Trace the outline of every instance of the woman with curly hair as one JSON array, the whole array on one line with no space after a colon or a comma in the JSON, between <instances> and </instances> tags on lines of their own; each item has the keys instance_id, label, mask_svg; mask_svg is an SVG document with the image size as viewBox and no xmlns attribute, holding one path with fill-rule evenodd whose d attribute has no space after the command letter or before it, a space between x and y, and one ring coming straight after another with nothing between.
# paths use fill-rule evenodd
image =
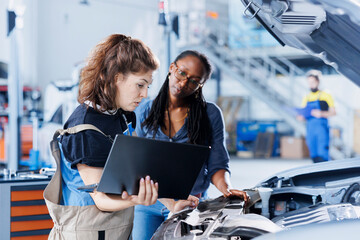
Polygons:
<instances>
[{"instance_id":1,"label":"woman with curly hair","mask_svg":"<svg viewBox=\"0 0 360 240\"><path fill-rule=\"evenodd\" d=\"M146 176L139 181L139 195L130 195L125 191L120 195L111 195L96 191L90 192L78 190L81 186L99 183L115 134L131 134L136 122L134 110L147 95L149 85L152 83L152 74L158 67L158 60L147 46L139 40L120 34L113 34L97 45L91 54L86 65L81 73L78 100L80 104L65 123L63 133L54 136L54 140L57 146L54 152L58 151L58 157L54 156L58 163L57 172L43 194L54 223L49 239L128 239L132 230L133 214L133 205L143 205L147 206L156 203L158 195L158 184ZM82 129L78 131L79 126L90 126L91 128ZM176 202L184 205L191 204L191 202ZM174 207L176 204L168 207Z\"/></svg>"}]
</instances>

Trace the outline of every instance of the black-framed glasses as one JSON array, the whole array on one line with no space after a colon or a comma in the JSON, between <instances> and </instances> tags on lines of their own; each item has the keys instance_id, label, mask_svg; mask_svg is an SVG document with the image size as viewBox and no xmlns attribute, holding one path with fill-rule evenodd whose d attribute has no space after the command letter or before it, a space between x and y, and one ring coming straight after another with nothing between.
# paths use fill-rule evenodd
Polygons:
<instances>
[{"instance_id":1,"label":"black-framed glasses","mask_svg":"<svg viewBox=\"0 0 360 240\"><path fill-rule=\"evenodd\" d=\"M202 79L198 78L193 79L195 78L188 77L186 73L177 67L176 63L174 63L175 68L176 68L175 72L175 76L178 80L182 81L187 80L187 85L190 89L195 90L196 90L200 87L203 87L203 84L196 80L194 79Z\"/></svg>"}]
</instances>

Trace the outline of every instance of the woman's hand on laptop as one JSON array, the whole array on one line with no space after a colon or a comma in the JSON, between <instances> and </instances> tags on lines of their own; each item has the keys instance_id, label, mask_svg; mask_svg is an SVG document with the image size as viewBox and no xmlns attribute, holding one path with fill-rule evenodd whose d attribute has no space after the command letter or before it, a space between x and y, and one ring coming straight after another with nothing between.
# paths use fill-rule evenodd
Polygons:
<instances>
[{"instance_id":1,"label":"woman's hand on laptop","mask_svg":"<svg viewBox=\"0 0 360 240\"><path fill-rule=\"evenodd\" d=\"M148 206L153 204L157 202L158 196L158 183L154 183L150 178L150 176L146 176L146 178L141 178L140 182L139 191L138 195L129 195L125 190L122 194L122 199L130 201L134 203L134 205L143 205Z\"/></svg>"}]
</instances>

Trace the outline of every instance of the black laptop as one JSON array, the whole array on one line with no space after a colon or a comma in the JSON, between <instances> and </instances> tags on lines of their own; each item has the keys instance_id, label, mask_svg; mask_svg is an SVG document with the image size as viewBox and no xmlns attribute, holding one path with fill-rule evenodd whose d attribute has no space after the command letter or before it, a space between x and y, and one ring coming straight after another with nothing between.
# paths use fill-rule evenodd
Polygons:
<instances>
[{"instance_id":1,"label":"black laptop","mask_svg":"<svg viewBox=\"0 0 360 240\"><path fill-rule=\"evenodd\" d=\"M169 142L165 141L122 135L117 135L114 141L104 168L102 176L97 188L97 191L113 194L120 194L125 190L131 195L137 195L139 188L139 182L142 177L145 178L148 174L154 182L158 182L159 186L158 197L161 198L187 199L199 174L202 167L209 156L210 151L210 147L190 144Z\"/></svg>"}]
</instances>

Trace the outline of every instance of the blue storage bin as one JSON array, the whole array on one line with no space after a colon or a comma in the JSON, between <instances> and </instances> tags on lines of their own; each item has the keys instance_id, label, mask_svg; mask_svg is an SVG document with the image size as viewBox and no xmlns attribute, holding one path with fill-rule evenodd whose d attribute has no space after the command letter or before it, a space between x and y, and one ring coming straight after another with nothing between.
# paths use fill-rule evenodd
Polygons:
<instances>
[{"instance_id":1,"label":"blue storage bin","mask_svg":"<svg viewBox=\"0 0 360 240\"><path fill-rule=\"evenodd\" d=\"M271 132L275 134L275 138L272 156L279 156L280 153L279 148L280 143L279 142L280 137L277 131L277 125L278 121L238 121L237 124L237 151L251 151L252 146L254 146L253 141L254 143L256 139L259 132Z\"/></svg>"},{"instance_id":2,"label":"blue storage bin","mask_svg":"<svg viewBox=\"0 0 360 240\"><path fill-rule=\"evenodd\" d=\"M258 133L259 131L259 126L257 123L257 121L239 121L237 124L237 141L255 141Z\"/></svg>"}]
</instances>

